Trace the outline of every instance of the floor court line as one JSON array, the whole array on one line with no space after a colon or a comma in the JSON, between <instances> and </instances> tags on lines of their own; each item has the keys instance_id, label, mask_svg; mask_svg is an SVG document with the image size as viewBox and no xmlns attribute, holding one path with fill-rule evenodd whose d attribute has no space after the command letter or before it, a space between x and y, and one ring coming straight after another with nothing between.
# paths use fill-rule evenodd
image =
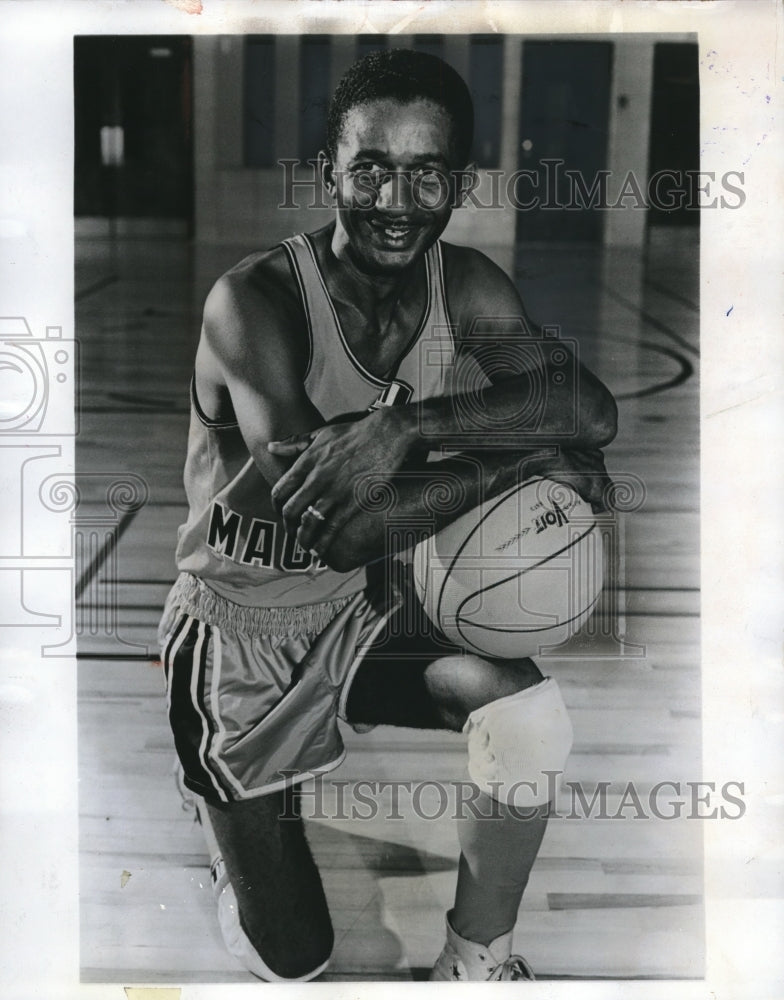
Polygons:
<instances>
[{"instance_id":1,"label":"floor court line","mask_svg":"<svg viewBox=\"0 0 784 1000\"><path fill-rule=\"evenodd\" d=\"M683 349L699 357L699 349L690 344L667 325L647 311L616 291L606 283L600 282L602 289L609 297L635 314L651 327L671 339Z\"/></svg>"},{"instance_id":2,"label":"floor court line","mask_svg":"<svg viewBox=\"0 0 784 1000\"><path fill-rule=\"evenodd\" d=\"M645 286L654 290L691 310L699 315L699 306L688 298L682 296L663 285L648 278L644 280Z\"/></svg>"},{"instance_id":3,"label":"floor court line","mask_svg":"<svg viewBox=\"0 0 784 1000\"><path fill-rule=\"evenodd\" d=\"M74 594L77 602L81 596L100 570L113 550L117 547L121 538L135 518L139 509L126 512L119 521L115 532L101 547L96 555L80 576L76 584Z\"/></svg>"}]
</instances>

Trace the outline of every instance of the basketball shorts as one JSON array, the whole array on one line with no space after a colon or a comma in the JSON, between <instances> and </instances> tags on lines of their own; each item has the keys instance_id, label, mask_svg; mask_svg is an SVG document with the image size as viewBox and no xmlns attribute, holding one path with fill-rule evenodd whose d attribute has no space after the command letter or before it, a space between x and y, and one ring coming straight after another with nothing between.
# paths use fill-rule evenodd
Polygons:
<instances>
[{"instance_id":1,"label":"basketball shorts","mask_svg":"<svg viewBox=\"0 0 784 1000\"><path fill-rule=\"evenodd\" d=\"M220 802L244 800L272 792L338 766L346 755L337 719L358 725L385 722L429 728L441 725L422 678L424 668L436 658L461 652L432 627L417 604L399 590L363 591L338 601L292 608L245 608L222 598L194 576L181 574L167 599L159 631L161 658L165 673L169 719L187 787L210 800ZM360 671L363 681L351 689Z\"/></svg>"}]
</instances>

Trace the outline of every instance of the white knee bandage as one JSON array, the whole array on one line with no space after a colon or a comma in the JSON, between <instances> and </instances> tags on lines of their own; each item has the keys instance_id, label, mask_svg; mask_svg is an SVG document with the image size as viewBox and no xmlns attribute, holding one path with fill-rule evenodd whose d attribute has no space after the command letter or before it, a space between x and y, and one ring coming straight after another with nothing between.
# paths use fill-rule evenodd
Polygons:
<instances>
[{"instance_id":1,"label":"white knee bandage","mask_svg":"<svg viewBox=\"0 0 784 1000\"><path fill-rule=\"evenodd\" d=\"M549 677L532 687L489 703L471 713L464 728L468 736L468 769L471 779L485 792L496 800L522 808L544 805L553 798L572 746L572 727L555 679Z\"/></svg>"}]
</instances>

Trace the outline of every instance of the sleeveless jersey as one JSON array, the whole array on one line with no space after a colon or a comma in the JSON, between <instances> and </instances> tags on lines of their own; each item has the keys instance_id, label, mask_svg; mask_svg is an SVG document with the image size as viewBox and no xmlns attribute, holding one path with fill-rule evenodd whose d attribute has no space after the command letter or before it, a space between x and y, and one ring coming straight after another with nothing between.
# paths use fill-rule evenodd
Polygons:
<instances>
[{"instance_id":1,"label":"sleeveless jersey","mask_svg":"<svg viewBox=\"0 0 784 1000\"><path fill-rule=\"evenodd\" d=\"M251 458L236 422L213 421L200 409L193 379L191 385L191 417L184 480L189 507L188 521L178 529L177 568L201 579L214 591L237 604L257 608L285 608L336 600L360 591L366 584L364 568L347 573L335 572L301 549L287 533L270 500L270 487ZM307 395L325 419L384 405L400 404L454 391L451 381L455 351L445 294L441 245L437 243L426 253L427 302L421 321L389 378L380 378L367 371L350 349L308 235L298 235L283 242L295 275L307 321L310 352L304 384Z\"/></svg>"}]
</instances>

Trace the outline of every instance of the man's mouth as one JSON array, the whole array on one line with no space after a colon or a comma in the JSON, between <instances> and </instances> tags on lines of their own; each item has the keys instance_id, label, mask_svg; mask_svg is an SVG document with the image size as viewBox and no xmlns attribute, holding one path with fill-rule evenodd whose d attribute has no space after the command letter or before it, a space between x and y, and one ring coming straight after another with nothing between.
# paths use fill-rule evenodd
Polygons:
<instances>
[{"instance_id":1,"label":"man's mouth","mask_svg":"<svg viewBox=\"0 0 784 1000\"><path fill-rule=\"evenodd\" d=\"M386 243L392 246L401 247L408 245L419 231L419 227L411 224L393 223L385 223L373 221L371 226L375 234L379 237Z\"/></svg>"}]
</instances>

